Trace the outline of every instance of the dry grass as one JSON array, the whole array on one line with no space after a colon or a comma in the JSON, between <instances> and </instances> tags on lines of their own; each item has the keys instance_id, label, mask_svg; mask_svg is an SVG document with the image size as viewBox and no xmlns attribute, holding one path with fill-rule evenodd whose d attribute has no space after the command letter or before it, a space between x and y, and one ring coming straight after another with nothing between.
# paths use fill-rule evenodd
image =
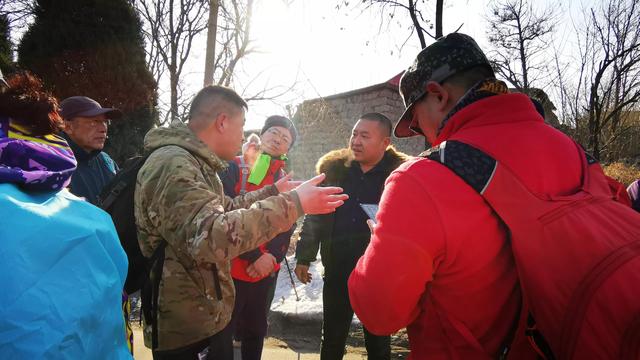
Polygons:
<instances>
[{"instance_id":1,"label":"dry grass","mask_svg":"<svg viewBox=\"0 0 640 360\"><path fill-rule=\"evenodd\" d=\"M609 176L617 180L622 183L626 186L630 185L634 180L640 179L640 170L636 167L627 165L623 163L619 162L614 162L603 167L604 172Z\"/></svg>"}]
</instances>

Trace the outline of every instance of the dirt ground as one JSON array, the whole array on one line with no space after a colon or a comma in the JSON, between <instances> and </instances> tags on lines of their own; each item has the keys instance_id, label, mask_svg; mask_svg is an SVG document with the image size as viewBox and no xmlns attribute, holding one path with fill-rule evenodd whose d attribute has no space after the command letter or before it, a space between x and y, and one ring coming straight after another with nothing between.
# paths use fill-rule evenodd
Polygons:
<instances>
[{"instance_id":1,"label":"dirt ground","mask_svg":"<svg viewBox=\"0 0 640 360\"><path fill-rule=\"evenodd\" d=\"M272 312L269 318L269 335L270 339L265 343L265 348L274 346L285 346L295 353L312 355L307 359L319 359L319 355L321 336L321 321L306 320L293 317L285 317ZM366 351L364 345L364 335L361 325L353 323L351 327L346 350L347 354L344 359L366 359ZM391 359L406 359L409 353L408 339L405 331L402 330L391 337ZM263 359L270 359L264 356ZM300 357L305 359L308 357Z\"/></svg>"},{"instance_id":2,"label":"dirt ground","mask_svg":"<svg viewBox=\"0 0 640 360\"><path fill-rule=\"evenodd\" d=\"M321 324L317 321L284 318L273 314L270 317L269 337L265 341L262 360L319 360L321 329ZM366 359L366 351L364 347L363 332L361 326L354 324L351 329L347 344L346 354L343 360L357 360ZM409 354L406 332L402 331L392 337L392 359L406 359ZM142 333L140 328L134 327L134 356L136 360L152 360L151 351L143 345ZM241 360L240 353L236 351L235 360Z\"/></svg>"}]
</instances>

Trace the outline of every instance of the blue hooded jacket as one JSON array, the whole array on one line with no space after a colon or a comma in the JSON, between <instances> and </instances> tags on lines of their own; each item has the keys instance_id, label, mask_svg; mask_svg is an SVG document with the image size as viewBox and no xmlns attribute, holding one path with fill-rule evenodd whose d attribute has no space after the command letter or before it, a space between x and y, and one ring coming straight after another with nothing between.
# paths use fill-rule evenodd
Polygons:
<instances>
[{"instance_id":1,"label":"blue hooded jacket","mask_svg":"<svg viewBox=\"0 0 640 360\"><path fill-rule=\"evenodd\" d=\"M77 163L63 138L52 135L40 137L30 136L24 128L5 117L0 117L0 285L0 357L4 359L131 359L126 340L124 318L121 306L123 285L127 274L127 258L119 242L115 228L108 214L64 189Z\"/></svg>"}]
</instances>

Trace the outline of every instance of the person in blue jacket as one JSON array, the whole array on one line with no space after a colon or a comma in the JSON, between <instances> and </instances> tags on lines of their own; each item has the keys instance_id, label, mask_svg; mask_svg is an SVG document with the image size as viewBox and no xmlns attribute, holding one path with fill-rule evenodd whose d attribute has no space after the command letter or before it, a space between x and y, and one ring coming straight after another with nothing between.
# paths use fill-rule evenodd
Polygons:
<instances>
[{"instance_id":1,"label":"person in blue jacket","mask_svg":"<svg viewBox=\"0 0 640 360\"><path fill-rule=\"evenodd\" d=\"M122 112L114 108L104 108L96 101L86 96L75 96L64 99L60 104L60 114L64 120L64 133L77 161L77 168L71 180L70 192L84 198L92 204L98 204L100 194L105 185L114 177L118 169L116 164L107 153L102 151L107 137L108 126L111 119L118 119L122 117Z\"/></svg>"},{"instance_id":2,"label":"person in blue jacket","mask_svg":"<svg viewBox=\"0 0 640 360\"><path fill-rule=\"evenodd\" d=\"M66 189L77 162L64 138L55 135L60 129L62 121L57 111L57 99L42 90L41 81L27 73L19 73L7 78L8 85L0 93L0 282L0 358L8 359L131 359L125 336L125 326L121 306L121 294L127 271L127 258L120 245L113 223L107 213L72 194Z\"/></svg>"}]
</instances>

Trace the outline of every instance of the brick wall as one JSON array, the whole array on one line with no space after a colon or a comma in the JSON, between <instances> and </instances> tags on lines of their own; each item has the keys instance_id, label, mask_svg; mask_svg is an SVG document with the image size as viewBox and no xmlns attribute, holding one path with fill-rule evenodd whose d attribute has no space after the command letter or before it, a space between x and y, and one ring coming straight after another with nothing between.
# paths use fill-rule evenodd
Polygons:
<instances>
[{"instance_id":1,"label":"brick wall","mask_svg":"<svg viewBox=\"0 0 640 360\"><path fill-rule=\"evenodd\" d=\"M395 123L404 109L401 99L396 89L388 86L383 86L362 92L358 91L346 94L305 101L299 108L293 120L299 132L298 140L289 154L290 168L294 170L297 178L309 178L315 174L315 164L320 157L331 150L346 147L353 127L360 115L370 112L379 112L387 116ZM399 150L411 155L417 155L425 148L423 137L402 140L392 137L392 142Z\"/></svg>"}]
</instances>

